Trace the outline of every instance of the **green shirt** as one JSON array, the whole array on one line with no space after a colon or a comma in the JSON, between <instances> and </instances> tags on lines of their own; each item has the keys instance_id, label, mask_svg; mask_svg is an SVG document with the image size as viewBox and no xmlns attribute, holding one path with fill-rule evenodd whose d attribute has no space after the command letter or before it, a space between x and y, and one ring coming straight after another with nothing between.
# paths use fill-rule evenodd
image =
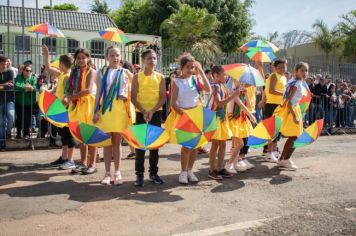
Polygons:
<instances>
[{"instance_id":1,"label":"green shirt","mask_svg":"<svg viewBox=\"0 0 356 236\"><path fill-rule=\"evenodd\" d=\"M32 75L27 79L21 75L18 75L15 79L15 87L16 91L15 96L15 102L16 104L27 105L35 104L37 101L36 95L37 85L37 81L36 76ZM25 91L25 86L27 84L29 84L35 89L31 92L29 92Z\"/></svg>"}]
</instances>

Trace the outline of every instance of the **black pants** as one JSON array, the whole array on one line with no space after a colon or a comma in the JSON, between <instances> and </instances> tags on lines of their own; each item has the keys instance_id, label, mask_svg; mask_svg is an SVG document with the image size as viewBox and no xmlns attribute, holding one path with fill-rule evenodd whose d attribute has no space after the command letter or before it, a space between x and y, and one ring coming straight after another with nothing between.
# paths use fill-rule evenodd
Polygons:
<instances>
[{"instance_id":1,"label":"black pants","mask_svg":"<svg viewBox=\"0 0 356 236\"><path fill-rule=\"evenodd\" d=\"M136 148L136 152L135 167L136 175L143 175L145 171L144 163L145 161L145 150L137 149ZM159 158L158 149L154 150L150 150L149 153L149 162L150 166L149 169L150 175L156 175L158 171L158 162ZM161 127L162 117L162 111L156 111L153 115L151 121L148 123L150 124ZM144 119L143 114L139 112L136 112L136 124L142 124L147 122Z\"/></svg>"},{"instance_id":2,"label":"black pants","mask_svg":"<svg viewBox=\"0 0 356 236\"><path fill-rule=\"evenodd\" d=\"M15 104L16 120L17 136L21 137L21 131L23 130L24 137L25 136L30 135L30 129L32 117L32 109L31 111L32 106L30 105L25 105Z\"/></svg>"},{"instance_id":3,"label":"black pants","mask_svg":"<svg viewBox=\"0 0 356 236\"><path fill-rule=\"evenodd\" d=\"M73 148L75 146L75 142L72 136L68 127L62 127L64 128L59 128L59 132L61 136L61 141L63 146L67 146L66 145L70 148Z\"/></svg>"},{"instance_id":4,"label":"black pants","mask_svg":"<svg viewBox=\"0 0 356 236\"><path fill-rule=\"evenodd\" d=\"M275 110L279 105L277 104L273 104L267 103L266 102L264 111L263 113L264 119L271 117L272 117ZM281 137L280 132L275 139L272 141L275 142L279 141ZM268 145L265 145L263 148L263 152L266 153L268 152Z\"/></svg>"},{"instance_id":5,"label":"black pants","mask_svg":"<svg viewBox=\"0 0 356 236\"><path fill-rule=\"evenodd\" d=\"M242 155L246 155L248 154L249 146L247 146L247 144L248 138L243 138L243 141L244 145L241 149L239 154Z\"/></svg>"}]
</instances>

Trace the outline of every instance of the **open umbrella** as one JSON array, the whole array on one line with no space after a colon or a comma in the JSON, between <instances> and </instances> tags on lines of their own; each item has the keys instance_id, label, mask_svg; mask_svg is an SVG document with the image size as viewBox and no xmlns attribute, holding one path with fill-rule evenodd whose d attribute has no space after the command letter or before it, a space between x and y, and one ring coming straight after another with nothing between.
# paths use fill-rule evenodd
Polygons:
<instances>
[{"instance_id":1,"label":"open umbrella","mask_svg":"<svg viewBox=\"0 0 356 236\"><path fill-rule=\"evenodd\" d=\"M125 43L129 42L129 41L124 32L121 30L117 28L107 28L107 29L100 31L99 30L99 35L104 39L108 40L109 41L121 43Z\"/></svg>"},{"instance_id":2,"label":"open umbrella","mask_svg":"<svg viewBox=\"0 0 356 236\"><path fill-rule=\"evenodd\" d=\"M179 119L175 127L175 131L177 143L181 145L190 149L195 149L200 147L209 142L214 134L217 128L216 113L207 108L203 108L202 106L197 106L196 108L185 110L183 114Z\"/></svg>"},{"instance_id":3,"label":"open umbrella","mask_svg":"<svg viewBox=\"0 0 356 236\"><path fill-rule=\"evenodd\" d=\"M43 23L35 25L34 25L28 28L28 31L34 33L42 34L49 37L65 37L63 33L60 30L46 22L47 23Z\"/></svg>"},{"instance_id":4,"label":"open umbrella","mask_svg":"<svg viewBox=\"0 0 356 236\"><path fill-rule=\"evenodd\" d=\"M265 52L261 50L263 49L254 49L250 51L245 52L247 53L246 54L252 61L261 62L272 62L276 57L276 55L272 52Z\"/></svg>"},{"instance_id":5,"label":"open umbrella","mask_svg":"<svg viewBox=\"0 0 356 236\"><path fill-rule=\"evenodd\" d=\"M58 127L63 127L67 126L68 120L69 122L68 113L63 103L54 95L46 91L43 91L39 96L38 103L40 110L43 114L45 119L49 121L52 124Z\"/></svg>"},{"instance_id":6,"label":"open umbrella","mask_svg":"<svg viewBox=\"0 0 356 236\"><path fill-rule=\"evenodd\" d=\"M68 124L70 131L73 136L78 142L86 144L91 146L102 147L110 146L111 142L110 135L109 135L105 133L101 130L93 125L90 125L80 121L76 121L72 122L69 122Z\"/></svg>"},{"instance_id":7,"label":"open umbrella","mask_svg":"<svg viewBox=\"0 0 356 236\"><path fill-rule=\"evenodd\" d=\"M282 124L282 121L280 117L276 116L273 116L261 121L254 129L251 134L248 138L248 141L247 146L249 146L253 148L259 148L269 143L267 142L277 137L278 134Z\"/></svg>"},{"instance_id":8,"label":"open umbrella","mask_svg":"<svg viewBox=\"0 0 356 236\"><path fill-rule=\"evenodd\" d=\"M226 74L230 76L234 79L238 80L242 83L247 84L254 86L264 86L265 83L263 78L260 72L256 69L249 65L241 63L237 63L239 64L232 64L226 65L223 67Z\"/></svg>"},{"instance_id":9,"label":"open umbrella","mask_svg":"<svg viewBox=\"0 0 356 236\"><path fill-rule=\"evenodd\" d=\"M302 114L302 117L304 117L308 109L312 98L312 94L309 88L309 87L305 81L303 81L302 93L302 97L299 103Z\"/></svg>"},{"instance_id":10,"label":"open umbrella","mask_svg":"<svg viewBox=\"0 0 356 236\"><path fill-rule=\"evenodd\" d=\"M318 119L320 120L317 120L311 125L303 131L303 132L294 142L293 148L298 148L303 147L314 142L320 135L322 131L323 127L324 121L323 119Z\"/></svg>"},{"instance_id":11,"label":"open umbrella","mask_svg":"<svg viewBox=\"0 0 356 236\"><path fill-rule=\"evenodd\" d=\"M128 143L130 145L136 148L141 149L148 150L157 149L161 147L169 141L169 136L167 132L163 128L149 124L140 124L138 125L132 125L127 128L122 134L125 139Z\"/></svg>"},{"instance_id":12,"label":"open umbrella","mask_svg":"<svg viewBox=\"0 0 356 236\"><path fill-rule=\"evenodd\" d=\"M253 40L246 43L240 47L240 50L244 52L249 51L251 51L257 49L261 49L262 52L274 52L272 53L279 51L279 48L272 43L266 40Z\"/></svg>"}]
</instances>

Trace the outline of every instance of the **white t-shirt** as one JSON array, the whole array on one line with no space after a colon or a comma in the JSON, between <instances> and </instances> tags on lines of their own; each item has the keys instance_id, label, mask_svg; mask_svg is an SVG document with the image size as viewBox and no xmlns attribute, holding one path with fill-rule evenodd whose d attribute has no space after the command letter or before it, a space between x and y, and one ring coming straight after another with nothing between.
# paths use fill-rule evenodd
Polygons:
<instances>
[{"instance_id":1,"label":"white t-shirt","mask_svg":"<svg viewBox=\"0 0 356 236\"><path fill-rule=\"evenodd\" d=\"M174 81L176 85L178 88L177 105L181 108L191 108L196 106L199 105L200 101L200 96L195 85L194 86L192 75L191 77L184 79L180 77L177 77Z\"/></svg>"},{"instance_id":2,"label":"white t-shirt","mask_svg":"<svg viewBox=\"0 0 356 236\"><path fill-rule=\"evenodd\" d=\"M117 76L119 76L120 72L121 69L116 69L108 68L107 74L108 73L106 80L107 84L106 89L106 93L108 94L110 90L112 84ZM123 68L122 71L123 69L120 81L120 93L119 91L120 96L127 98L128 96L128 88L129 82L128 84L128 79L125 75L125 72ZM103 79L103 77L102 70L99 70L98 72L101 79Z\"/></svg>"}]
</instances>

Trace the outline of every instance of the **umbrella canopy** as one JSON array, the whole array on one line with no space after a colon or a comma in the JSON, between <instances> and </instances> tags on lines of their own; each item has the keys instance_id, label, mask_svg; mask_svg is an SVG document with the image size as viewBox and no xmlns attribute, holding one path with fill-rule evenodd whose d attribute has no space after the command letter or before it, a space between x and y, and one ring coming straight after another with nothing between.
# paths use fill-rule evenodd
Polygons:
<instances>
[{"instance_id":1,"label":"umbrella canopy","mask_svg":"<svg viewBox=\"0 0 356 236\"><path fill-rule=\"evenodd\" d=\"M34 33L42 34L49 37L65 37L63 33L60 30L46 22L47 23L43 23L35 25L34 25L28 28L28 31Z\"/></svg>"},{"instance_id":2,"label":"umbrella canopy","mask_svg":"<svg viewBox=\"0 0 356 236\"><path fill-rule=\"evenodd\" d=\"M189 149L195 149L200 147L209 142L214 134L217 128L216 113L207 108L203 108L202 106L197 106L196 108L185 110L183 114L179 119L175 127L175 131L177 143Z\"/></svg>"},{"instance_id":3,"label":"umbrella canopy","mask_svg":"<svg viewBox=\"0 0 356 236\"><path fill-rule=\"evenodd\" d=\"M260 72L256 69L249 65L241 63L237 64L230 64L223 67L226 74L230 76L234 79L238 80L242 83L251 85L256 87L260 86L264 86L265 83L263 78Z\"/></svg>"},{"instance_id":4,"label":"umbrella canopy","mask_svg":"<svg viewBox=\"0 0 356 236\"><path fill-rule=\"evenodd\" d=\"M272 53L279 51L279 48L272 43L266 40L253 40L246 43L240 47L240 50L244 52L249 51L255 50L256 48L260 48L262 52L274 52Z\"/></svg>"},{"instance_id":5,"label":"umbrella canopy","mask_svg":"<svg viewBox=\"0 0 356 236\"><path fill-rule=\"evenodd\" d=\"M38 103L40 110L43 114L45 119L51 123L52 124L58 127L66 127L69 120L68 113L65 107L62 103L55 95L50 93L46 91L43 91L39 96Z\"/></svg>"},{"instance_id":6,"label":"umbrella canopy","mask_svg":"<svg viewBox=\"0 0 356 236\"><path fill-rule=\"evenodd\" d=\"M73 136L78 142L86 144L91 146L102 147L110 146L111 144L111 137L98 128L92 125L87 124L83 122L77 121L73 122L69 122L68 124L70 131Z\"/></svg>"},{"instance_id":7,"label":"umbrella canopy","mask_svg":"<svg viewBox=\"0 0 356 236\"><path fill-rule=\"evenodd\" d=\"M272 52L267 52L261 51L261 49L255 49L251 51L247 51L246 55L253 61L260 62L272 62L276 57L276 55Z\"/></svg>"},{"instance_id":8,"label":"umbrella canopy","mask_svg":"<svg viewBox=\"0 0 356 236\"><path fill-rule=\"evenodd\" d=\"M299 103L302 114L302 117L304 117L308 109L312 98L312 94L309 88L309 87L305 81L303 81L302 93L302 97Z\"/></svg>"},{"instance_id":9,"label":"umbrella canopy","mask_svg":"<svg viewBox=\"0 0 356 236\"><path fill-rule=\"evenodd\" d=\"M304 130L304 131L294 142L294 148L298 148L303 147L314 142L320 135L322 131L324 122L323 118L319 120L316 120L314 123Z\"/></svg>"},{"instance_id":10,"label":"umbrella canopy","mask_svg":"<svg viewBox=\"0 0 356 236\"><path fill-rule=\"evenodd\" d=\"M261 121L254 129L251 134L248 138L248 142L247 145L252 147L253 148L259 148L269 143L267 142L277 137L278 134L282 124L282 121L280 117L276 116L271 117Z\"/></svg>"},{"instance_id":11,"label":"umbrella canopy","mask_svg":"<svg viewBox=\"0 0 356 236\"><path fill-rule=\"evenodd\" d=\"M124 32L121 30L117 28L107 28L107 29L100 31L99 30L99 35L104 39L108 40L109 41L121 43L125 43L129 42L129 41Z\"/></svg>"},{"instance_id":12,"label":"umbrella canopy","mask_svg":"<svg viewBox=\"0 0 356 236\"><path fill-rule=\"evenodd\" d=\"M132 125L127 128L122 134L123 136L129 144L130 145L136 148L146 150L157 149L161 147L169 141L169 136L167 132L163 128L149 124L141 124L137 125Z\"/></svg>"}]
</instances>

